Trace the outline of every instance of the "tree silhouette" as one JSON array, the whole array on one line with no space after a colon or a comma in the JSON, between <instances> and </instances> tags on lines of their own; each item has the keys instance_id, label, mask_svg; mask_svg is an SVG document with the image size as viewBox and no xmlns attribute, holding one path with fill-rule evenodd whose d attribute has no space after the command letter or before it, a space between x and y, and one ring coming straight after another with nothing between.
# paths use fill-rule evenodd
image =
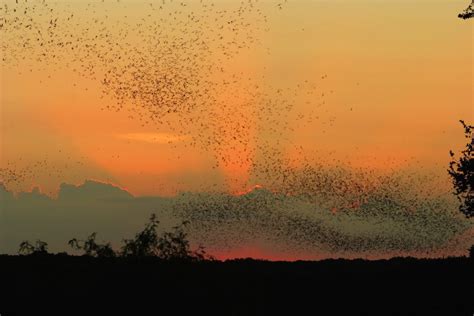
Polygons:
<instances>
[{"instance_id":1,"label":"tree silhouette","mask_svg":"<svg viewBox=\"0 0 474 316\"><path fill-rule=\"evenodd\" d=\"M133 239L123 239L124 244L121 250L121 255L127 257L142 257L157 256L158 234L157 230L159 222L156 218L156 214L152 214L149 221L141 232L137 233Z\"/></svg>"},{"instance_id":2,"label":"tree silhouette","mask_svg":"<svg viewBox=\"0 0 474 316\"><path fill-rule=\"evenodd\" d=\"M18 254L28 255L43 255L48 254L48 244L45 242L38 239L35 243L36 244L32 244L28 241L24 241L20 243Z\"/></svg>"},{"instance_id":3,"label":"tree silhouette","mask_svg":"<svg viewBox=\"0 0 474 316\"><path fill-rule=\"evenodd\" d=\"M191 250L186 228L189 224L189 221L183 221L180 225L173 227L173 232L166 232L162 234L158 241L158 249L160 258L167 260L183 260L190 261L213 260L214 258L206 253L204 247L199 246L197 250Z\"/></svg>"},{"instance_id":4,"label":"tree silhouette","mask_svg":"<svg viewBox=\"0 0 474 316\"><path fill-rule=\"evenodd\" d=\"M213 260L215 259L206 252L204 247L200 246L195 250L191 249L186 230L190 221L184 221L180 224L174 227L171 232L158 233L158 228L159 222L153 213L144 229L136 234L134 238L125 240L120 252L116 253L113 249L110 242L101 244L96 241L97 233L93 233L84 240L73 238L68 241L68 245L75 250L84 252L82 255L100 258L109 258L118 256L139 258L148 257L155 257L166 260L192 261ZM18 253L26 255L37 254L48 254L47 250L48 244L38 239L35 244L25 241L21 243Z\"/></svg>"},{"instance_id":5,"label":"tree silhouette","mask_svg":"<svg viewBox=\"0 0 474 316\"><path fill-rule=\"evenodd\" d=\"M115 251L112 248L110 243L100 244L96 242L96 234L95 232L90 235L84 240L78 240L75 238L71 239L68 243L70 247L76 250L84 250L84 255L88 256L99 257L115 257L116 255Z\"/></svg>"},{"instance_id":6,"label":"tree silhouette","mask_svg":"<svg viewBox=\"0 0 474 316\"><path fill-rule=\"evenodd\" d=\"M121 251L121 255L125 257L158 257L165 260L196 261L207 260L213 260L214 258L206 253L205 249L201 246L196 250L191 250L186 229L189 222L184 220L180 225L173 227L172 232L165 232L160 235L158 233L158 226L159 222L156 218L156 214L152 214L149 221L142 232L137 233L133 239L125 239Z\"/></svg>"},{"instance_id":7,"label":"tree silhouette","mask_svg":"<svg viewBox=\"0 0 474 316\"><path fill-rule=\"evenodd\" d=\"M158 246L159 256L164 259L170 260L171 259L177 260L188 259L192 257L190 250L189 242L187 239L187 235L185 231L186 226L190 223L188 221L184 221L178 226L173 227L173 232L166 232L162 234L158 241Z\"/></svg>"},{"instance_id":8,"label":"tree silhouette","mask_svg":"<svg viewBox=\"0 0 474 316\"><path fill-rule=\"evenodd\" d=\"M461 119L460 121L464 128L465 137L469 140L465 148L458 159L454 159L455 155L451 150L450 154L453 160L450 163L448 171L452 179L455 191L454 193L458 198L461 203L458 209L468 218L474 217L474 126L468 125L463 121Z\"/></svg>"},{"instance_id":9,"label":"tree silhouette","mask_svg":"<svg viewBox=\"0 0 474 316\"><path fill-rule=\"evenodd\" d=\"M458 14L458 17L464 19L468 19L474 17L474 0L469 5L462 13Z\"/></svg>"}]
</instances>

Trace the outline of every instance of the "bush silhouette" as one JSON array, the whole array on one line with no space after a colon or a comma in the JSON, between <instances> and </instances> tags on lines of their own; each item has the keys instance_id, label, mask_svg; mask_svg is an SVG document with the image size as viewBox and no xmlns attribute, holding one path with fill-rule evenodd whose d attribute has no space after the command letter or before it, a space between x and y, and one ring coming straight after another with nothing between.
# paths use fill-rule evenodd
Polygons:
<instances>
[{"instance_id":1,"label":"bush silhouette","mask_svg":"<svg viewBox=\"0 0 474 316\"><path fill-rule=\"evenodd\" d=\"M184 229L188 222L183 222L181 225L173 227L173 232L166 232L162 234L158 241L158 245L157 249L160 257L164 259L187 259L191 257L191 254L189 248L189 241L187 240L187 236Z\"/></svg>"},{"instance_id":2,"label":"bush silhouette","mask_svg":"<svg viewBox=\"0 0 474 316\"><path fill-rule=\"evenodd\" d=\"M191 261L214 260L214 257L206 253L205 248L200 246L195 250L191 250L186 229L190 222L185 221L174 227L171 232L158 233L158 228L159 222L153 213L144 229L136 234L134 238L123 240L123 245L120 252L115 252L112 247L110 242L101 244L96 241L97 233L93 233L84 240L74 238L68 241L69 246L75 250L82 251L83 255L100 258L110 258L119 256L136 258L151 257L156 257L165 260ZM34 244L24 240L20 245L18 254L29 255L48 254L47 247L47 243L39 240Z\"/></svg>"},{"instance_id":3,"label":"bush silhouette","mask_svg":"<svg viewBox=\"0 0 474 316\"><path fill-rule=\"evenodd\" d=\"M48 254L48 244L45 242L38 239L35 243L36 244L32 244L28 241L24 241L20 243L19 249L18 253L24 255L44 255Z\"/></svg>"},{"instance_id":4,"label":"bush silhouette","mask_svg":"<svg viewBox=\"0 0 474 316\"><path fill-rule=\"evenodd\" d=\"M189 221L183 221L180 225L173 227L173 232L165 232L158 240L158 254L160 258L167 260L189 260L194 261L209 260L213 260L213 256L208 256L203 246L199 246L197 250L191 251L186 231L186 226L189 225Z\"/></svg>"},{"instance_id":5,"label":"bush silhouette","mask_svg":"<svg viewBox=\"0 0 474 316\"><path fill-rule=\"evenodd\" d=\"M159 222L156 218L156 214L152 214L149 221L141 232L137 233L133 239L123 239L124 244L121 250L121 255L127 257L143 257L156 256L158 252L156 252L158 244L158 234L157 230Z\"/></svg>"},{"instance_id":6,"label":"bush silhouette","mask_svg":"<svg viewBox=\"0 0 474 316\"><path fill-rule=\"evenodd\" d=\"M448 171L452 179L455 191L454 193L458 198L461 203L458 209L468 218L474 217L474 126L468 125L463 121L461 119L460 121L464 128L465 137L469 140L465 148L461 153L460 157L457 160L454 158L455 154L450 150L450 154L453 160L450 163Z\"/></svg>"},{"instance_id":7,"label":"bush silhouette","mask_svg":"<svg viewBox=\"0 0 474 316\"><path fill-rule=\"evenodd\" d=\"M199 261L202 260L211 260L214 258L208 255L201 245L198 249L194 251L191 250L190 245L186 231L186 226L190 223L184 220L180 225L173 227L172 232L165 232L159 235L158 230L159 221L156 219L156 215L152 214L149 221L141 232L137 233L133 239L124 239L124 244L121 250L121 255L125 257L157 257L166 260Z\"/></svg>"},{"instance_id":8,"label":"bush silhouette","mask_svg":"<svg viewBox=\"0 0 474 316\"><path fill-rule=\"evenodd\" d=\"M96 257L115 257L116 255L115 251L112 248L110 243L100 244L96 243L96 234L95 232L90 235L84 240L78 240L75 238L71 239L68 243L73 249L78 250L84 250L84 255Z\"/></svg>"}]
</instances>

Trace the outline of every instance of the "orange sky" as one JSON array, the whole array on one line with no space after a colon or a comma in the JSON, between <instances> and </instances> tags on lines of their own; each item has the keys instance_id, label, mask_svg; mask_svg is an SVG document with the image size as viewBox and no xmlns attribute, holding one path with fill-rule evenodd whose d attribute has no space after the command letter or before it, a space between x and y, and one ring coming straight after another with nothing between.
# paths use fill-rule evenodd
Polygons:
<instances>
[{"instance_id":1,"label":"orange sky","mask_svg":"<svg viewBox=\"0 0 474 316\"><path fill-rule=\"evenodd\" d=\"M254 31L261 41L221 64L229 73L241 70L269 96L278 99L274 87L298 89L299 93L293 100L298 111L306 117L313 110L306 101L315 101L316 95L303 96L310 88L296 85L306 80L318 86L318 98L325 102L316 113L318 120L304 125L299 117L285 116L278 118L287 121L292 130L287 136L295 146L301 146L308 153L318 150L321 158L348 159L353 165L382 169L395 166L404 166L418 161L444 173L449 159L448 150L461 147L463 139L458 119L471 120L474 116L473 93L473 24L456 18L457 13L465 7L465 1L288 1L280 11L273 1L257 4L267 17L266 31ZM47 192L53 193L61 182L78 183L90 177L119 184L138 195L172 193L176 190L197 190L217 184L226 186L232 191L239 191L254 184L248 183L250 163L257 155L250 153L239 155L245 148L231 140L224 146L213 145L206 150L192 144L189 135L154 125L142 126L141 122L130 118L128 111L116 112L100 109L114 98L102 100L100 81L78 76L69 69L58 69L57 64L43 65L31 60L16 65L1 63L1 115L0 120L1 166L13 165L18 168L46 160L49 166L57 167L52 176L49 168L35 168L35 176L17 185L16 189L26 189L38 184ZM255 127L260 123L241 105L251 98L246 83L237 82L217 98L227 104L228 120L221 122L228 127L238 123L240 114L250 121L244 142L251 148L263 140L276 144L276 139ZM216 152L249 159L240 166L222 163L216 168ZM148 11L146 5L134 4L130 19L138 19ZM294 149L282 140L281 150L291 156ZM124 12L110 3L110 11L119 16ZM214 6L228 8L234 4L216 1ZM71 2L69 10L75 11L78 5ZM207 124L211 117L203 117L200 123ZM215 74L222 80L231 79L224 75ZM83 15L81 23L86 23L88 17ZM190 131L199 126L190 123Z\"/></svg>"}]
</instances>

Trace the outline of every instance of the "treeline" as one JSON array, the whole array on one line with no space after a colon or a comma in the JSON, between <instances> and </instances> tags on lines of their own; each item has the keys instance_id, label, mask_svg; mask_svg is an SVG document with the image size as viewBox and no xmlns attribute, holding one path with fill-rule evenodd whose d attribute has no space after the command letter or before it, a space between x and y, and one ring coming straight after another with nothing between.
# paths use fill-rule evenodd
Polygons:
<instances>
[{"instance_id":1,"label":"treeline","mask_svg":"<svg viewBox=\"0 0 474 316\"><path fill-rule=\"evenodd\" d=\"M186 227L190 222L184 221L177 226L173 227L172 231L159 233L158 228L159 222L153 213L143 230L135 234L134 238L130 239L124 239L120 250L114 250L110 242L99 243L96 238L98 233L94 232L85 239L80 239L74 238L68 241L68 245L74 250L80 252L85 256L101 258L126 257L138 258L149 257L154 257L166 260L195 261L214 260L212 256L206 253L205 248L200 246L196 249L191 249ZM18 253L21 255L48 255L48 243L38 240L33 243L28 241L24 241L20 244ZM68 253L61 253L66 255Z\"/></svg>"},{"instance_id":2,"label":"treeline","mask_svg":"<svg viewBox=\"0 0 474 316\"><path fill-rule=\"evenodd\" d=\"M113 258L117 257L128 258L145 258L153 257L165 260L180 261L194 261L215 260L214 257L206 252L205 247L200 246L196 249L191 249L186 230L186 226L189 225L189 221L184 221L177 226L173 227L172 231L159 234L158 229L159 222L153 213L143 230L135 234L134 238L130 239L124 239L121 247L119 251L114 250L110 242L100 243L96 241L97 233L93 233L83 240L74 238L68 241L68 244L73 250L78 251L84 256L100 258ZM18 255L38 256L51 255L48 251L48 243L38 240L34 243L23 241L20 245ZM469 248L469 257L474 259L474 245ZM61 255L68 255L65 251Z\"/></svg>"}]
</instances>

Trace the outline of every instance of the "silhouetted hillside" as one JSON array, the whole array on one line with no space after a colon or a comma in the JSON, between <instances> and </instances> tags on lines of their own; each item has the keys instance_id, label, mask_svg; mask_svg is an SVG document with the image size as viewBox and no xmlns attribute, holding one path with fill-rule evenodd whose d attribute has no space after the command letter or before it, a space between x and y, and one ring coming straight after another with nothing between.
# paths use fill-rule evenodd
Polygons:
<instances>
[{"instance_id":1,"label":"silhouetted hillside","mask_svg":"<svg viewBox=\"0 0 474 316\"><path fill-rule=\"evenodd\" d=\"M90 315L95 314L112 315L116 314L139 315L277 315L471 315L474 310L474 266L471 259L461 258L430 260L402 259L397 258L386 261L340 260L329 260L317 262L271 262L248 260L189 262L166 262L155 258L133 259L120 258L100 259L88 257L72 257L64 255L49 255L45 256L0 256L0 264L2 271L2 293L0 311L2 315Z\"/></svg>"}]
</instances>

